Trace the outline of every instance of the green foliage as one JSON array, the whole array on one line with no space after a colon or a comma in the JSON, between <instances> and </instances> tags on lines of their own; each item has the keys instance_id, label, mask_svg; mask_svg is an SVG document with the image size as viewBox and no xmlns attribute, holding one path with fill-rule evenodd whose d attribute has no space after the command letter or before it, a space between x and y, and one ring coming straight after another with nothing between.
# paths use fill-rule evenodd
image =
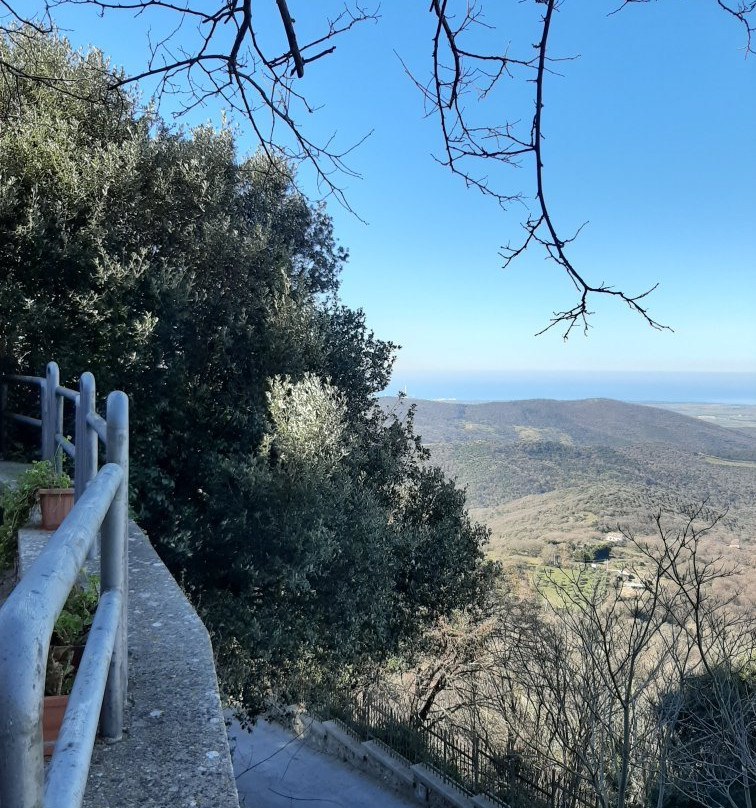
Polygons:
<instances>
[{"instance_id":1,"label":"green foliage","mask_svg":"<svg viewBox=\"0 0 756 808\"><path fill-rule=\"evenodd\" d=\"M287 688L299 674L325 681L406 646L432 616L477 596L485 581L480 547L487 534L464 514L464 497L436 471L424 468L426 457L412 431L412 418L387 417L373 398L389 381L395 347L367 330L364 314L338 303L338 275L347 255L336 243L324 207L311 205L296 189L290 167L261 153L239 163L231 132L199 128L190 133L169 130L158 119L137 116L132 98L108 89L109 72L86 69L101 56L74 54L60 41L31 35L6 39L0 56L40 73L88 82L86 97L102 98L96 109L72 96L60 111L45 84L0 85L0 216L0 355L6 367L36 373L54 356L71 386L73 372L93 371L100 390L124 389L131 397L132 507L176 576L185 581L216 641L228 688L254 706L273 687Z\"/></svg>"},{"instance_id":2,"label":"green foliage","mask_svg":"<svg viewBox=\"0 0 756 808\"><path fill-rule=\"evenodd\" d=\"M344 420L346 409L344 398L337 389L308 372L299 383L293 383L290 379L277 376L271 379L268 397L268 410L272 428L261 441L260 454L271 460L288 464L295 475L299 472L304 473L313 467L326 472L334 469L340 459L348 451Z\"/></svg>"},{"instance_id":3,"label":"green foliage","mask_svg":"<svg viewBox=\"0 0 756 808\"><path fill-rule=\"evenodd\" d=\"M0 512L2 512L2 524L0 524L0 568L7 568L13 561L16 550L18 529L27 522L31 511L37 501L39 489L65 487L71 486L70 477L64 472L57 472L50 461L33 462L30 468L21 474L14 485L7 485L0 487Z\"/></svg>"},{"instance_id":4,"label":"green foliage","mask_svg":"<svg viewBox=\"0 0 756 808\"><path fill-rule=\"evenodd\" d=\"M273 378L269 395L270 428L255 456L224 460L209 492L207 531L212 531L213 543L193 547L205 616L214 616L214 625L234 626L233 659L224 659L227 669L254 665L238 649L268 647L269 664L257 671L270 689L289 699L297 694L300 676L332 686L347 667L356 674L361 665L396 654L438 615L476 598L483 587L481 548L487 531L471 524L463 512L463 496L435 470L423 469L409 426L394 421L386 432L349 432L344 399L334 387L309 375L297 384L286 378ZM219 553L230 562L220 571L212 566L213 553Z\"/></svg>"},{"instance_id":5,"label":"green foliage","mask_svg":"<svg viewBox=\"0 0 756 808\"><path fill-rule=\"evenodd\" d=\"M55 623L51 643L55 645L81 645L86 640L99 599L99 577L95 575L89 575L85 586L77 585L72 589L61 613Z\"/></svg>"},{"instance_id":6,"label":"green foliage","mask_svg":"<svg viewBox=\"0 0 756 808\"><path fill-rule=\"evenodd\" d=\"M46 670L45 695L67 695L71 690L76 671L76 664L81 658L81 647L86 642L99 601L99 579L97 575L89 575L85 585L76 585L71 591L64 607L57 619L52 634Z\"/></svg>"}]
</instances>

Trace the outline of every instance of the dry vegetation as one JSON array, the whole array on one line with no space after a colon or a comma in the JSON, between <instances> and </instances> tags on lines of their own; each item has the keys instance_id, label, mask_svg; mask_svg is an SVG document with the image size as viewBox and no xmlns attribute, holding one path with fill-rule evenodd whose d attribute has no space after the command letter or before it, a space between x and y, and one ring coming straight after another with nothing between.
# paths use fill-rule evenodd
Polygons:
<instances>
[{"instance_id":1,"label":"dry vegetation","mask_svg":"<svg viewBox=\"0 0 756 808\"><path fill-rule=\"evenodd\" d=\"M533 793L518 793L514 786L546 772L551 792L541 803L610 808L700 808L704 805L750 808L756 789L756 676L753 653L756 631L753 608L742 608L743 577L737 559L717 557L711 535L720 518L703 505L684 513L658 512L653 520L655 534L646 541L626 534L622 548L626 564L620 577L609 564L540 567L532 576L531 592L498 592L487 611L466 613L440 622L413 670L383 682L383 698L398 703L417 725L442 728L480 752L483 785L511 805L533 806Z\"/></svg>"},{"instance_id":2,"label":"dry vegetation","mask_svg":"<svg viewBox=\"0 0 756 808\"><path fill-rule=\"evenodd\" d=\"M570 566L580 549L599 547L624 530L643 540L655 535L654 516L660 507L679 509L704 501L713 512L724 514L702 543L710 556L724 555L740 564L745 574L737 585L739 599L756 596L756 406L702 405L673 405L680 411L604 400L578 402L532 401L474 405L418 401L415 424L432 452L432 458L465 487L472 516L492 529L488 553L503 564L511 586L530 588L542 565L555 568ZM615 573L637 560L637 554L620 542L611 545L610 569Z\"/></svg>"}]
</instances>

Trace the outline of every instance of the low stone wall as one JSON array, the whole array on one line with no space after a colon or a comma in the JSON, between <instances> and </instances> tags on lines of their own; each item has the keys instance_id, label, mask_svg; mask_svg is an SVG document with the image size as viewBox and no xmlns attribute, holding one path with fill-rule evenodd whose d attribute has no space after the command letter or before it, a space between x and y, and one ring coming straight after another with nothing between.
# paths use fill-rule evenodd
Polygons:
<instances>
[{"instance_id":1,"label":"low stone wall","mask_svg":"<svg viewBox=\"0 0 756 808\"><path fill-rule=\"evenodd\" d=\"M88 808L240 808L220 700L211 644L205 627L143 533L133 522L129 526L129 691L124 739L114 743L96 741L84 804ZM33 530L25 536L41 548L48 535ZM29 551L22 546L19 552L28 567Z\"/></svg>"},{"instance_id":2,"label":"low stone wall","mask_svg":"<svg viewBox=\"0 0 756 808\"><path fill-rule=\"evenodd\" d=\"M295 721L295 731L303 733L309 743L319 749L333 755L378 779L390 788L431 808L500 808L503 803L493 801L482 795L472 795L448 782L431 769L421 764L413 765L385 745L377 741L361 742L337 721L322 722L305 715L300 715Z\"/></svg>"}]
</instances>

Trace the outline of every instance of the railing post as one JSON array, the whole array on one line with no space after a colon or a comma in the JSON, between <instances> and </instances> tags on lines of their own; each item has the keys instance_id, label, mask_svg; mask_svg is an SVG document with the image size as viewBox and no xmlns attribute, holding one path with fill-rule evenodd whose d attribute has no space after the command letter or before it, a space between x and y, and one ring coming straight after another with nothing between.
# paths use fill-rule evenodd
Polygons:
<instances>
[{"instance_id":1,"label":"railing post","mask_svg":"<svg viewBox=\"0 0 756 808\"><path fill-rule=\"evenodd\" d=\"M92 373L86 372L80 377L79 386L79 394L76 407L75 442L76 449L75 458L75 501L78 501L97 472L98 444L98 437L95 431L88 423L87 416L95 411L96 395L95 381ZM93 561L97 557L98 543L96 538L90 547L88 558Z\"/></svg>"},{"instance_id":2,"label":"railing post","mask_svg":"<svg viewBox=\"0 0 756 808\"><path fill-rule=\"evenodd\" d=\"M95 431L88 425L87 416L95 411L95 381L92 373L86 372L80 377L79 386L79 393L76 410L75 443L76 450L75 457L75 500L78 501L97 472L98 437Z\"/></svg>"},{"instance_id":3,"label":"railing post","mask_svg":"<svg viewBox=\"0 0 756 808\"><path fill-rule=\"evenodd\" d=\"M102 592L118 589L122 592L122 611L103 700L101 716L101 734L106 738L113 740L121 739L123 724L123 714L128 682L127 649L128 548L127 538L128 516L128 398L123 392L115 391L108 395L106 416L107 424L106 457L107 463L116 463L124 470L123 479L102 524L101 535L101 584Z\"/></svg>"},{"instance_id":4,"label":"railing post","mask_svg":"<svg viewBox=\"0 0 756 808\"><path fill-rule=\"evenodd\" d=\"M62 414L63 402L57 394L60 378L58 365L54 362L49 362L46 369L45 384L43 388L42 405L42 459L52 462L55 466L57 471L62 471L62 457L57 456L56 449L56 434L62 430Z\"/></svg>"},{"instance_id":5,"label":"railing post","mask_svg":"<svg viewBox=\"0 0 756 808\"><path fill-rule=\"evenodd\" d=\"M49 387L47 375L40 386L40 414L41 424L40 447L40 460L49 459L54 451L54 435L51 440L52 425L49 416L48 393Z\"/></svg>"}]
</instances>

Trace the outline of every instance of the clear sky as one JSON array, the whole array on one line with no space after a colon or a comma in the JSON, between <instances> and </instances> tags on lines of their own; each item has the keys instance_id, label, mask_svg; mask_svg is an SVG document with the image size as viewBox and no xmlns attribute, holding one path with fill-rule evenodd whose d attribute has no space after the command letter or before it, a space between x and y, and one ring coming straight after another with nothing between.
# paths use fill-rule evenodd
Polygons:
<instances>
[{"instance_id":1,"label":"clear sky","mask_svg":"<svg viewBox=\"0 0 756 808\"><path fill-rule=\"evenodd\" d=\"M547 78L544 115L546 184L557 225L567 232L588 221L572 252L574 264L592 282L604 281L631 293L661 284L649 300L650 314L675 332L655 332L615 301L597 299L589 337L576 332L566 344L557 330L536 338L553 311L576 303L571 284L535 249L504 272L499 252L502 245L518 236L522 208L515 206L507 213L464 185L433 160L441 145L435 121L424 117L422 98L404 73L397 52L423 78L429 74L432 27L427 1L383 0L378 23L360 26L338 41L336 53L308 66L303 86L320 109L303 121L312 135L333 133L346 146L372 130L372 136L352 154L350 164L363 178L345 180L349 202L366 224L331 202L337 237L352 253L341 284L344 303L364 309L377 334L402 345L397 377L420 371L599 370L756 371L756 56L744 58L744 32L713 0L663 1L633 5L610 17L619 2L564 0L554 22L552 55L580 57L560 65L561 75ZM80 9L59 17L74 43L96 45L130 70L145 59L144 23L121 11L101 19ZM538 31L523 25L517 0L485 0L483 5L497 10L498 38L520 52L538 39ZM289 5L301 34L343 3L290 0ZM503 176L512 189L532 193L531 171L524 167ZM305 190L316 196L310 172L304 167L299 176ZM219 109L209 106L198 118L220 121ZM240 121L241 151L254 148Z\"/></svg>"}]
</instances>

